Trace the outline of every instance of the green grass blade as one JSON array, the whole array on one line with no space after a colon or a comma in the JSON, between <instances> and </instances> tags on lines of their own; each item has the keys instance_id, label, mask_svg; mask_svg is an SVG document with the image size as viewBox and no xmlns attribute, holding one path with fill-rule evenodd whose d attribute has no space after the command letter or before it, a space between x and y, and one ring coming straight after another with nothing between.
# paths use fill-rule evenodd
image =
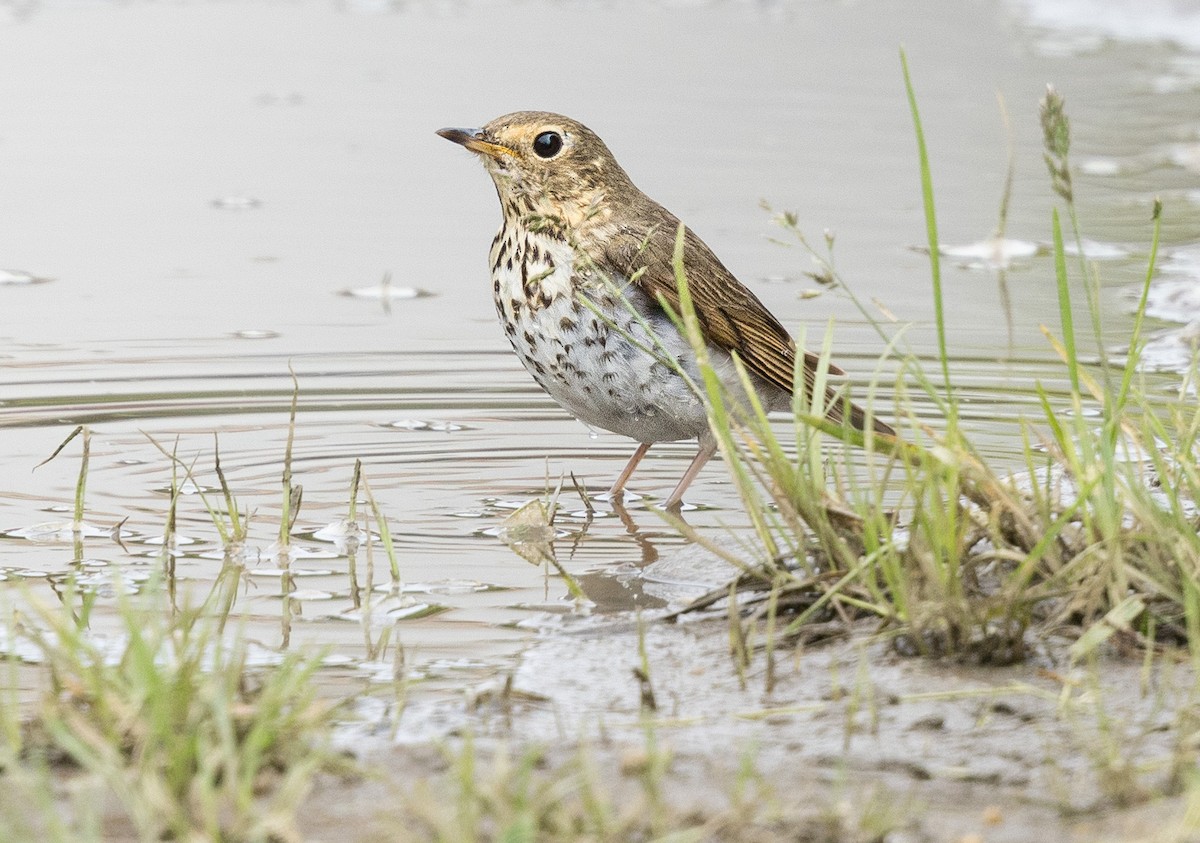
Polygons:
<instances>
[{"instance_id":1,"label":"green grass blade","mask_svg":"<svg viewBox=\"0 0 1200 843\"><path fill-rule=\"evenodd\" d=\"M905 51L901 49L900 56L906 91L914 126L914 132L917 144L921 182L935 311L939 356L948 404L952 420L957 412L950 375L946 336L944 304L940 266L940 245L937 225L931 169L917 102Z\"/></svg>"}]
</instances>

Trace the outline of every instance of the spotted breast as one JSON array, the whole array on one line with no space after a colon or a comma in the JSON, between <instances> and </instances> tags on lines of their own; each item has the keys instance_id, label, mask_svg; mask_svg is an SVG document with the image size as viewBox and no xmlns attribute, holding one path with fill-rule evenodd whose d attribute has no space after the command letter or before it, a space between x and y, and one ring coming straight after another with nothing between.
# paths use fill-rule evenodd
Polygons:
<instances>
[{"instance_id":1,"label":"spotted breast","mask_svg":"<svg viewBox=\"0 0 1200 843\"><path fill-rule=\"evenodd\" d=\"M644 300L644 295L625 279L579 268L580 256L571 244L546 233L528 231L519 219L506 219L492 244L491 261L494 297L499 319L516 354L541 388L584 423L630 437L640 442L672 441L692 438L708 432L703 404L666 360L673 356L694 380L698 373L691 350L669 319Z\"/></svg>"}]
</instances>

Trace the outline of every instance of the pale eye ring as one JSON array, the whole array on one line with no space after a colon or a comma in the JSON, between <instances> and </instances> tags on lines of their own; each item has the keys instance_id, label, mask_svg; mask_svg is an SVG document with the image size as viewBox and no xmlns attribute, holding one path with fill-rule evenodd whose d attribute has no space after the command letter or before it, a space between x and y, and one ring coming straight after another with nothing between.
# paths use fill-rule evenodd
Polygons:
<instances>
[{"instance_id":1,"label":"pale eye ring","mask_svg":"<svg viewBox=\"0 0 1200 843\"><path fill-rule=\"evenodd\" d=\"M563 138L559 133L552 131L545 131L536 136L533 142L533 150L538 157L545 159L549 159L555 157L561 150L563 146Z\"/></svg>"}]
</instances>

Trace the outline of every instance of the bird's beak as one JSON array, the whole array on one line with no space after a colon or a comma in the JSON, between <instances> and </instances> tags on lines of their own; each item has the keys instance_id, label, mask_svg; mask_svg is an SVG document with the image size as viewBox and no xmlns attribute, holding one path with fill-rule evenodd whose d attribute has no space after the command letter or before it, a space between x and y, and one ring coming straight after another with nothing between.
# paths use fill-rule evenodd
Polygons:
<instances>
[{"instance_id":1,"label":"bird's beak","mask_svg":"<svg viewBox=\"0 0 1200 843\"><path fill-rule=\"evenodd\" d=\"M494 158L498 158L503 155L513 156L513 150L505 146L486 140L484 131L480 129L460 128L445 128L437 131L438 135L460 145L473 152Z\"/></svg>"}]
</instances>

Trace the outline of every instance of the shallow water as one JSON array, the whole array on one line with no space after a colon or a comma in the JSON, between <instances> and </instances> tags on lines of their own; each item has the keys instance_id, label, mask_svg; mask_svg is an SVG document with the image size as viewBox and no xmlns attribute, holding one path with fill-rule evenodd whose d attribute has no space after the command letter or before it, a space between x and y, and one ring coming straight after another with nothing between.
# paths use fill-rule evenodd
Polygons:
<instances>
[{"instance_id":1,"label":"shallow water","mask_svg":"<svg viewBox=\"0 0 1200 843\"><path fill-rule=\"evenodd\" d=\"M488 675L518 653L545 612L572 608L564 583L518 558L494 533L511 510L573 473L593 494L607 488L632 445L604 432L595 437L543 396L509 352L492 310L485 255L500 212L479 164L432 133L444 125L472 125L521 107L563 111L593 126L642 188L687 220L782 319L818 338L834 319L836 360L861 385L871 378L883 343L846 298L830 291L809 299L808 257L767 240L781 235L759 203L795 210L813 242L835 231L837 264L858 295L908 324L907 343L927 359L935 347L914 143L896 50L907 46L933 162L945 259L950 350L968 421L989 457L1017 464L1017 417L1037 413L1036 382L1057 393L1062 377L1039 326L1059 324L1047 241L1052 197L1041 160L1037 102L1049 80L1066 95L1075 135L1076 188L1101 279L1107 344L1126 342L1133 294L1145 270L1153 196L1165 199L1163 279L1195 285L1200 205L1200 59L1193 40L1139 30L1135 41L1071 4L756 2L252 2L0 2L0 283L0 577L35 594L80 567L100 586L157 570L173 468L151 439L195 465L198 482L214 488L213 441L241 506L254 510L241 608L264 651L311 642L330 647L331 677L391 678L393 663L364 642L392 624L414 676ZM639 500L630 525L603 510L587 528L578 496L567 490L557 555L601 612L658 604L636 572L683 541ZM372 619L364 621L344 553L311 532L345 518L354 461L358 458L396 537L406 599L380 596ZM202 595L222 565L218 537L198 494L180 502L175 574ZM1012 123L1016 171L1006 235L1015 242L1005 280L1016 309L1010 342L996 274L970 247L993 235L1006 169L1006 137L995 94L1003 94ZM86 520L103 531L123 522L121 544L103 534L85 539L82 554L45 524L69 521L79 446L33 471L77 424L93 430ZM304 494L290 583L273 555L292 387L289 366L300 384L293 467ZM689 522L714 537L746 521L722 469L711 465L692 489ZM664 496L691 457L690 445L656 447L631 484L637 493ZM1163 295L1153 330L1195 320L1175 296ZM1172 366L1186 365L1191 341L1174 328ZM387 584L386 562L376 546L371 585ZM437 604L448 611L411 618L413 602ZM359 550L356 587L367 589L364 550ZM1155 386L1168 395L1179 379L1168 371Z\"/></svg>"}]
</instances>

